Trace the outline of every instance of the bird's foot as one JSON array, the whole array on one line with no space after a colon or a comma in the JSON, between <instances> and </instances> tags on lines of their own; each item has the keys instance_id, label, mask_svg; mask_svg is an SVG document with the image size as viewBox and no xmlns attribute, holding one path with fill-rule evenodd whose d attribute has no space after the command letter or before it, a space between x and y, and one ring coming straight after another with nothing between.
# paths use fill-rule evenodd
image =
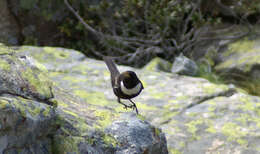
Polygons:
<instances>
[{"instance_id":1,"label":"bird's foot","mask_svg":"<svg viewBox=\"0 0 260 154\"><path fill-rule=\"evenodd\" d=\"M131 109L132 107L133 111L136 107L135 105L128 105L124 104L124 109L128 110L126 109L130 108Z\"/></svg>"},{"instance_id":2,"label":"bird's foot","mask_svg":"<svg viewBox=\"0 0 260 154\"><path fill-rule=\"evenodd\" d=\"M128 100L132 103L131 107L134 111L135 108L137 114L138 114L138 110L136 104L130 99Z\"/></svg>"}]
</instances>

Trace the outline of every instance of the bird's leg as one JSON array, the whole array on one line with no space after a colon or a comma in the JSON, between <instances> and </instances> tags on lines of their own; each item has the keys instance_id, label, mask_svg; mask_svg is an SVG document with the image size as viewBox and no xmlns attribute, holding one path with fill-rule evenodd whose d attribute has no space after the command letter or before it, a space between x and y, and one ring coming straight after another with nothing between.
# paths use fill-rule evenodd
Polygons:
<instances>
[{"instance_id":1,"label":"bird's leg","mask_svg":"<svg viewBox=\"0 0 260 154\"><path fill-rule=\"evenodd\" d=\"M138 114L138 110L135 103L130 99L128 100L132 103L131 108L135 109L133 108L137 109L136 110L137 115Z\"/></svg>"},{"instance_id":2,"label":"bird's leg","mask_svg":"<svg viewBox=\"0 0 260 154\"><path fill-rule=\"evenodd\" d=\"M131 105L127 105L121 102L119 96L117 100L119 101L117 102L125 106L124 107L126 110L128 108L132 108L133 106Z\"/></svg>"}]
</instances>

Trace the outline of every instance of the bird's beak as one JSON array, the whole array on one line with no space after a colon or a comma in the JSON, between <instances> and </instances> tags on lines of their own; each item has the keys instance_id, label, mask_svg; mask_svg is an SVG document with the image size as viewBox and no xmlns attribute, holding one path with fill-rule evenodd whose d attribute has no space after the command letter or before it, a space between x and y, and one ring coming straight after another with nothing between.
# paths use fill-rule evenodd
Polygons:
<instances>
[{"instance_id":1,"label":"bird's beak","mask_svg":"<svg viewBox=\"0 0 260 154\"><path fill-rule=\"evenodd\" d=\"M143 90L144 88L142 82L140 80L142 88Z\"/></svg>"}]
</instances>

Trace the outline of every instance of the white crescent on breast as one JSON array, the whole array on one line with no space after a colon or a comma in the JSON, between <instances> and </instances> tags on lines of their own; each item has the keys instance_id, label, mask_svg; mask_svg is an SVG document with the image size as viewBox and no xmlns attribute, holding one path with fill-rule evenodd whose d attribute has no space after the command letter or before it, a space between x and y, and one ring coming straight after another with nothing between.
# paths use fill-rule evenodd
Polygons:
<instances>
[{"instance_id":1,"label":"white crescent on breast","mask_svg":"<svg viewBox=\"0 0 260 154\"><path fill-rule=\"evenodd\" d=\"M133 95L139 93L142 87L141 83L138 84L134 87L130 89L127 89L124 85L122 80L120 84L121 84L121 89L123 93L129 95Z\"/></svg>"}]
</instances>

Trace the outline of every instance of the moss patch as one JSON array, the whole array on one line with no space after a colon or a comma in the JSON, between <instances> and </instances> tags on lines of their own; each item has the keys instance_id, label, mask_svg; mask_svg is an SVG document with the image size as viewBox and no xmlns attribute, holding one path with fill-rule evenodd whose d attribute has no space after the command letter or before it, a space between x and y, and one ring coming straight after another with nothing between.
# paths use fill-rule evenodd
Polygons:
<instances>
[{"instance_id":1,"label":"moss patch","mask_svg":"<svg viewBox=\"0 0 260 154\"><path fill-rule=\"evenodd\" d=\"M137 102L136 104L138 109L141 108L139 109L146 110L157 110L157 107L149 105L145 105L147 104Z\"/></svg>"},{"instance_id":2,"label":"moss patch","mask_svg":"<svg viewBox=\"0 0 260 154\"><path fill-rule=\"evenodd\" d=\"M173 148L169 148L168 152L169 150L169 154L180 154L182 153L178 150Z\"/></svg>"},{"instance_id":3,"label":"moss patch","mask_svg":"<svg viewBox=\"0 0 260 154\"><path fill-rule=\"evenodd\" d=\"M248 133L247 131L243 131L242 127L241 126L231 122L228 122L223 125L221 130L224 135L227 136L227 140L230 141L234 141L238 142L239 140L239 143L245 143L242 138L243 137L245 137Z\"/></svg>"},{"instance_id":4,"label":"moss patch","mask_svg":"<svg viewBox=\"0 0 260 154\"><path fill-rule=\"evenodd\" d=\"M105 97L104 93L100 92L87 92L83 90L78 90L74 91L74 94L82 98L87 102L90 104L93 104L101 106L106 106L111 104L111 102L107 101L107 99Z\"/></svg>"},{"instance_id":5,"label":"moss patch","mask_svg":"<svg viewBox=\"0 0 260 154\"><path fill-rule=\"evenodd\" d=\"M79 150L78 149L78 145L82 139L81 137L75 137L68 135L70 136L63 136L59 135L61 136L55 136L52 147L52 152L55 153L64 153L65 150L66 152L67 153L71 153L80 154Z\"/></svg>"},{"instance_id":6,"label":"moss patch","mask_svg":"<svg viewBox=\"0 0 260 154\"><path fill-rule=\"evenodd\" d=\"M112 124L112 122L113 118L112 120L113 114L112 116L111 112L107 111L102 111L98 110L94 112L95 116L100 119L97 120L98 124L97 123L96 128L104 130L106 127Z\"/></svg>"},{"instance_id":7,"label":"moss patch","mask_svg":"<svg viewBox=\"0 0 260 154\"><path fill-rule=\"evenodd\" d=\"M188 133L189 131L192 135L192 139L195 140L200 139L200 137L196 135L196 133L198 129L197 127L199 127L197 126L203 124L203 121L199 119L198 120L194 120L189 122L189 123L185 124L185 126L187 126Z\"/></svg>"},{"instance_id":8,"label":"moss patch","mask_svg":"<svg viewBox=\"0 0 260 154\"><path fill-rule=\"evenodd\" d=\"M52 90L51 92L52 83L44 73L39 71L37 72L36 72L31 69L28 68L22 71L21 72L22 77L29 82L30 87L32 91L33 92L37 93L41 96L39 97L45 97L40 99L52 98Z\"/></svg>"},{"instance_id":9,"label":"moss patch","mask_svg":"<svg viewBox=\"0 0 260 154\"><path fill-rule=\"evenodd\" d=\"M170 72L172 64L169 62L157 57L158 58L155 58L150 62L146 65L144 69L150 71L161 71L159 70L163 71Z\"/></svg>"},{"instance_id":10,"label":"moss patch","mask_svg":"<svg viewBox=\"0 0 260 154\"><path fill-rule=\"evenodd\" d=\"M2 109L6 108L9 104L9 102L7 100L0 98L0 109Z\"/></svg>"},{"instance_id":11,"label":"moss patch","mask_svg":"<svg viewBox=\"0 0 260 154\"><path fill-rule=\"evenodd\" d=\"M253 48L255 44L255 42L247 39L246 37L246 39L239 41L236 42L231 44L230 46L229 44L228 50L229 51L225 52L224 56L226 56L226 57L231 55L235 53L251 52L255 51L253 49Z\"/></svg>"},{"instance_id":12,"label":"moss patch","mask_svg":"<svg viewBox=\"0 0 260 154\"><path fill-rule=\"evenodd\" d=\"M103 134L102 139L107 146L112 145L114 147L118 146L119 144L119 142L112 136L108 134Z\"/></svg>"},{"instance_id":13,"label":"moss patch","mask_svg":"<svg viewBox=\"0 0 260 154\"><path fill-rule=\"evenodd\" d=\"M69 53L63 51L56 48L50 47L44 47L43 49L45 53L47 53L51 55L56 59L65 59L69 57Z\"/></svg>"},{"instance_id":14,"label":"moss patch","mask_svg":"<svg viewBox=\"0 0 260 154\"><path fill-rule=\"evenodd\" d=\"M0 61L0 69L5 70L3 71L8 71L12 68L10 68L10 64L4 59L1 58Z\"/></svg>"},{"instance_id":15,"label":"moss patch","mask_svg":"<svg viewBox=\"0 0 260 154\"><path fill-rule=\"evenodd\" d=\"M218 85L216 84L207 84L206 86L202 86L203 92L207 94L213 94L219 92L228 90L228 86L223 84Z\"/></svg>"}]
</instances>

